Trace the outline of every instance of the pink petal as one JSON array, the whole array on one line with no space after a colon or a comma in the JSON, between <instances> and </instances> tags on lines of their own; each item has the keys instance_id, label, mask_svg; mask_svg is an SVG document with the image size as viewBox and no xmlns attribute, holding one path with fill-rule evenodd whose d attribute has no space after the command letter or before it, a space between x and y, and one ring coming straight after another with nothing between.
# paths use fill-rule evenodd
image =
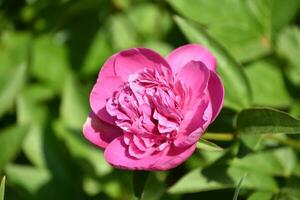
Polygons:
<instances>
[{"instance_id":1,"label":"pink petal","mask_svg":"<svg viewBox=\"0 0 300 200\"><path fill-rule=\"evenodd\" d=\"M91 112L90 113L83 127L83 133L86 139L88 140L92 143L100 147L105 148L108 144L109 143L117 137L121 135L122 131L119 128L106 123L100 120L95 113Z\"/></svg>"},{"instance_id":2,"label":"pink petal","mask_svg":"<svg viewBox=\"0 0 300 200\"><path fill-rule=\"evenodd\" d=\"M203 93L207 86L210 74L208 69L207 69L203 63L196 61L190 61L179 71L177 75L177 79L184 85L188 87L192 92L192 99L191 103L193 104L195 99L199 99L199 98Z\"/></svg>"},{"instance_id":3,"label":"pink petal","mask_svg":"<svg viewBox=\"0 0 300 200\"><path fill-rule=\"evenodd\" d=\"M188 62L193 61L200 61L205 64L205 66L209 69L213 71L215 71L216 67L216 61L212 53L211 53L205 48L197 44L189 44L180 47L171 52L166 58L166 59L176 75Z\"/></svg>"},{"instance_id":4,"label":"pink petal","mask_svg":"<svg viewBox=\"0 0 300 200\"><path fill-rule=\"evenodd\" d=\"M112 97L113 93L119 89L123 84L123 81L118 77L109 76L104 78L101 81L97 81L97 82L94 86L90 95L90 104L93 112L102 120L113 125L114 125L114 118L107 112L106 107L106 103L109 98Z\"/></svg>"},{"instance_id":5,"label":"pink petal","mask_svg":"<svg viewBox=\"0 0 300 200\"><path fill-rule=\"evenodd\" d=\"M209 104L209 108L210 106L212 111L211 118L210 122L214 121L220 112L222 108L224 100L224 88L220 78L219 77L216 73L211 71L208 86L208 90L210 98Z\"/></svg>"},{"instance_id":6,"label":"pink petal","mask_svg":"<svg viewBox=\"0 0 300 200\"><path fill-rule=\"evenodd\" d=\"M189 146L196 143L204 132L210 123L209 119L211 119L211 116L205 116L205 111L206 113L208 103L206 99L201 102L200 102L196 105L195 105L193 109L185 115L185 117L180 126L180 131L178 134L177 138L174 142L174 145L178 147L184 147Z\"/></svg>"},{"instance_id":7,"label":"pink petal","mask_svg":"<svg viewBox=\"0 0 300 200\"><path fill-rule=\"evenodd\" d=\"M133 48L135 49L131 49L123 51L118 54L116 59L115 62L115 70L116 74L122 78L122 80L127 81L129 76L134 73L140 71L144 70L144 68L160 68L163 66L169 68L170 68L166 60L158 54L155 52L149 49L145 48Z\"/></svg>"},{"instance_id":8,"label":"pink petal","mask_svg":"<svg viewBox=\"0 0 300 200\"><path fill-rule=\"evenodd\" d=\"M117 53L113 55L109 58L107 60L103 65L101 68L100 73L99 71L97 82L99 82L103 80L104 78L112 76L116 76L115 69L114 67L116 58L118 54L119 53Z\"/></svg>"},{"instance_id":9,"label":"pink petal","mask_svg":"<svg viewBox=\"0 0 300 200\"><path fill-rule=\"evenodd\" d=\"M104 154L106 159L112 166L123 169L138 170L167 170L173 168L177 166L186 160L192 154L195 149L195 145L185 148L176 148L174 147L166 148L162 151L155 153L140 159L135 158L129 155L128 151L128 147L123 140L123 136L120 136L111 142L106 148Z\"/></svg>"}]
</instances>

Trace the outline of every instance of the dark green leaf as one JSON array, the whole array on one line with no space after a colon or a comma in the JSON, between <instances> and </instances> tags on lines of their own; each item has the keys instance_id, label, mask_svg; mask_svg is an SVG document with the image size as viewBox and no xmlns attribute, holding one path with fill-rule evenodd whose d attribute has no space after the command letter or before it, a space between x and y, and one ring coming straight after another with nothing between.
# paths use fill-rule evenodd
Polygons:
<instances>
[{"instance_id":1,"label":"dark green leaf","mask_svg":"<svg viewBox=\"0 0 300 200\"><path fill-rule=\"evenodd\" d=\"M148 178L150 172L146 171L133 171L133 180L132 178L133 184L134 196L140 200L144 199L143 198L144 192L144 188Z\"/></svg>"},{"instance_id":2,"label":"dark green leaf","mask_svg":"<svg viewBox=\"0 0 300 200\"><path fill-rule=\"evenodd\" d=\"M143 200L159 200L163 194L165 190L165 186L163 182L157 178L156 174L153 172L151 173L150 173L147 179L147 181L144 187L143 194Z\"/></svg>"},{"instance_id":3,"label":"dark green leaf","mask_svg":"<svg viewBox=\"0 0 300 200\"><path fill-rule=\"evenodd\" d=\"M237 121L237 128L240 134L252 134L256 135L259 134L282 133L290 133L288 134L296 133L300 133L300 120L291 116L284 112L273 109L267 108L254 108L248 109L242 111L238 114Z\"/></svg>"},{"instance_id":4,"label":"dark green leaf","mask_svg":"<svg viewBox=\"0 0 300 200\"><path fill-rule=\"evenodd\" d=\"M202 44L206 47L216 56L218 65L217 69L221 77L223 83L225 87L225 106L227 106L239 110L243 108L248 107L251 103L251 90L246 76L242 68L232 56L219 44L202 29L195 24L191 22L179 17L175 17L175 20L180 28L190 42Z\"/></svg>"}]
</instances>

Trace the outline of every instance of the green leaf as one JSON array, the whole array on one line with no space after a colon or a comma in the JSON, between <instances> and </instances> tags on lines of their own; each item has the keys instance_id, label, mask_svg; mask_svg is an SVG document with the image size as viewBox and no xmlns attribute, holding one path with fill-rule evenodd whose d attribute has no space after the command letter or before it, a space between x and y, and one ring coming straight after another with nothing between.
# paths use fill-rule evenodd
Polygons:
<instances>
[{"instance_id":1,"label":"green leaf","mask_svg":"<svg viewBox=\"0 0 300 200\"><path fill-rule=\"evenodd\" d=\"M196 0L168 0L169 3L182 15L199 23L205 27L210 35L211 35L223 45L237 58L242 61L248 60L267 54L270 50L269 38L263 35L263 29L255 18L250 13L246 3L241 0L223 0L221 9L220 7L220 2L216 1Z\"/></svg>"},{"instance_id":2,"label":"green leaf","mask_svg":"<svg viewBox=\"0 0 300 200\"><path fill-rule=\"evenodd\" d=\"M258 172L249 170L234 166L230 166L223 164L218 165L214 165L206 168L197 168L193 170L185 175L176 183L170 187L168 191L173 194L193 193L205 191L209 191L230 188L235 188L238 184L242 176L246 173L248 177L245 177L241 188L249 189L253 189L261 191L277 191L278 187L276 181L270 176L263 173Z\"/></svg>"},{"instance_id":3,"label":"green leaf","mask_svg":"<svg viewBox=\"0 0 300 200\"><path fill-rule=\"evenodd\" d=\"M65 81L62 98L62 101L60 109L60 114L62 118L62 119L67 126L71 128L81 130L82 126L85 121L89 111L87 93L85 96L85 92L82 92L82 88L78 81L77 82L76 77L71 74L69 74Z\"/></svg>"},{"instance_id":4,"label":"green leaf","mask_svg":"<svg viewBox=\"0 0 300 200\"><path fill-rule=\"evenodd\" d=\"M4 200L5 190L5 183L6 177L4 176L1 181L0 186L0 200Z\"/></svg>"},{"instance_id":5,"label":"green leaf","mask_svg":"<svg viewBox=\"0 0 300 200\"><path fill-rule=\"evenodd\" d=\"M241 177L241 178L235 190L235 191L234 195L233 200L238 200L239 193L241 188L242 184L243 181L246 176L246 175L245 173L243 177Z\"/></svg>"},{"instance_id":6,"label":"green leaf","mask_svg":"<svg viewBox=\"0 0 300 200\"><path fill-rule=\"evenodd\" d=\"M247 200L271 200L273 195L273 193L271 192L266 192L258 191L260 192L255 192L250 195Z\"/></svg>"},{"instance_id":7,"label":"green leaf","mask_svg":"<svg viewBox=\"0 0 300 200\"><path fill-rule=\"evenodd\" d=\"M1 131L0 138L1 153L0 156L0 171L9 162L15 158L19 152L21 148L22 143L25 136L28 131L28 127L26 126L14 126Z\"/></svg>"},{"instance_id":8,"label":"green leaf","mask_svg":"<svg viewBox=\"0 0 300 200\"><path fill-rule=\"evenodd\" d=\"M290 134L295 133L300 133L300 120L291 116L287 113L278 110L267 108L253 108L251 109L246 109L240 112L238 115L236 124L238 132L241 134L251 134L255 135L259 134L286 133Z\"/></svg>"},{"instance_id":9,"label":"green leaf","mask_svg":"<svg viewBox=\"0 0 300 200\"><path fill-rule=\"evenodd\" d=\"M96 34L96 35L91 43L86 57L84 61L82 72L83 73L87 75L93 75L98 73L101 67L101 66L105 61L109 57L113 54L112 48L109 42L107 34L104 30L100 29Z\"/></svg>"},{"instance_id":10,"label":"green leaf","mask_svg":"<svg viewBox=\"0 0 300 200\"><path fill-rule=\"evenodd\" d=\"M278 199L281 200L296 200L300 199L300 183L300 179L299 177L295 177L293 176L287 180L287 185L282 188Z\"/></svg>"},{"instance_id":11,"label":"green leaf","mask_svg":"<svg viewBox=\"0 0 300 200\"><path fill-rule=\"evenodd\" d=\"M63 42L58 38L48 35L43 35L45 36L37 37L33 42L32 52L33 51L32 57L32 61L31 72L32 76L54 89L56 91L60 91L64 82L67 73L69 69L69 64L67 58L67 53L66 48Z\"/></svg>"},{"instance_id":12,"label":"green leaf","mask_svg":"<svg viewBox=\"0 0 300 200\"><path fill-rule=\"evenodd\" d=\"M128 13L128 17L139 34L145 38L145 39L150 40L154 38L162 38L165 34L171 27L171 22L172 22L171 18L169 14L165 9L161 9L158 5L151 3L145 3L143 4L139 4L136 6L132 7L132 9ZM143 23L141 23L140 19L143 19Z\"/></svg>"},{"instance_id":13,"label":"green leaf","mask_svg":"<svg viewBox=\"0 0 300 200\"><path fill-rule=\"evenodd\" d=\"M134 194L137 199L142 200L143 198L144 193L144 188L148 178L150 172L146 171L133 171L133 175L132 179Z\"/></svg>"},{"instance_id":14,"label":"green leaf","mask_svg":"<svg viewBox=\"0 0 300 200\"><path fill-rule=\"evenodd\" d=\"M112 17L110 23L110 34L112 38L112 43L115 50L121 50L134 47L138 44L138 38L137 33L130 22L127 17L122 14L119 14Z\"/></svg>"},{"instance_id":15,"label":"green leaf","mask_svg":"<svg viewBox=\"0 0 300 200\"><path fill-rule=\"evenodd\" d=\"M156 172L151 172L153 173L150 173L147 179L147 181L144 187L143 194L143 200L159 200L163 194L165 190L165 186L163 182L160 180L158 178L155 173Z\"/></svg>"},{"instance_id":16,"label":"green leaf","mask_svg":"<svg viewBox=\"0 0 300 200\"><path fill-rule=\"evenodd\" d=\"M197 149L207 151L223 151L223 148L220 147L216 144L204 139L200 139L197 143Z\"/></svg>"},{"instance_id":17,"label":"green leaf","mask_svg":"<svg viewBox=\"0 0 300 200\"><path fill-rule=\"evenodd\" d=\"M256 105L269 106L278 107L282 107L289 106L292 101L291 97L290 97L288 92L287 92L283 76L282 76L280 68L268 62L264 61L260 61L249 64L246 69L246 73L249 78L250 83L253 93L253 103Z\"/></svg>"},{"instance_id":18,"label":"green leaf","mask_svg":"<svg viewBox=\"0 0 300 200\"><path fill-rule=\"evenodd\" d=\"M1 73L0 76L0 117L8 110L9 110L15 101L16 98L19 93L23 87L25 83L26 79L26 68L25 64L23 64L19 66L18 67L9 69L6 71Z\"/></svg>"},{"instance_id":19,"label":"green leaf","mask_svg":"<svg viewBox=\"0 0 300 200\"><path fill-rule=\"evenodd\" d=\"M51 178L51 174L47 171L48 170L35 168L31 166L13 164L9 164L5 169L5 171L10 181L13 185L16 185L24 189L28 192L32 194L34 194L47 183Z\"/></svg>"},{"instance_id":20,"label":"green leaf","mask_svg":"<svg viewBox=\"0 0 300 200\"><path fill-rule=\"evenodd\" d=\"M86 141L86 140L83 136L81 131L79 132L71 131L65 127L61 121L58 121L53 124L55 132L61 140L65 141L66 146L70 149L70 154L74 157L78 164L85 172L95 176L102 176L106 175L111 172L112 168L107 163L104 159L103 152Z\"/></svg>"},{"instance_id":21,"label":"green leaf","mask_svg":"<svg viewBox=\"0 0 300 200\"><path fill-rule=\"evenodd\" d=\"M206 47L216 56L218 65L217 69L221 77L223 83L225 87L225 106L227 106L237 110L247 107L251 104L251 90L246 76L242 68L232 56L218 43L211 37L202 29L195 24L191 22L179 17L175 17L176 22L180 28L190 42L202 44Z\"/></svg>"},{"instance_id":22,"label":"green leaf","mask_svg":"<svg viewBox=\"0 0 300 200\"><path fill-rule=\"evenodd\" d=\"M298 53L296 53L300 51L300 31L299 27L293 26L289 27L286 27L280 34L278 38L277 45L277 53L288 61L288 65L285 69L287 76L292 83L298 86L300 86L300 62Z\"/></svg>"},{"instance_id":23,"label":"green leaf","mask_svg":"<svg viewBox=\"0 0 300 200\"><path fill-rule=\"evenodd\" d=\"M286 1L276 0L250 0L246 1L242 0L223 0L221 9L219 1L193 0L167 0L173 8L182 15L199 23L205 27L209 33L227 48L235 57L241 61L247 61L267 54L271 52L272 44L273 40L280 29L293 19L296 16L299 6L298 0L290 0Z\"/></svg>"},{"instance_id":24,"label":"green leaf","mask_svg":"<svg viewBox=\"0 0 300 200\"><path fill-rule=\"evenodd\" d=\"M285 176L287 177L292 174L292 173L296 166L297 162L297 155L292 149L288 147L283 147L285 148L279 148L274 150L262 151L255 153L250 154L245 156L241 158L235 158L231 163L231 165L250 170L260 172L266 174L278 176ZM286 162L287 159L290 162Z\"/></svg>"}]
</instances>

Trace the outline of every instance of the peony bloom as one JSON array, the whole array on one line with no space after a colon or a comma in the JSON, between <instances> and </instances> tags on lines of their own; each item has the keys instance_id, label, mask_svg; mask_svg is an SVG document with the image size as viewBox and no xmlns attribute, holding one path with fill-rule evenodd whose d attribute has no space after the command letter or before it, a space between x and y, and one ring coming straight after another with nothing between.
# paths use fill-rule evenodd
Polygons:
<instances>
[{"instance_id":1,"label":"peony bloom","mask_svg":"<svg viewBox=\"0 0 300 200\"><path fill-rule=\"evenodd\" d=\"M104 155L107 162L118 168L136 170L165 170L173 168L185 161L195 150L197 142L208 126L216 117L219 113L223 104L224 94L224 88L216 72L216 64L214 56L206 49L196 44L189 44L176 49L164 58L152 50L144 48L135 48L119 52L110 57L103 66L90 95L91 111L83 128L84 136L92 143L104 149Z\"/></svg>"}]
</instances>

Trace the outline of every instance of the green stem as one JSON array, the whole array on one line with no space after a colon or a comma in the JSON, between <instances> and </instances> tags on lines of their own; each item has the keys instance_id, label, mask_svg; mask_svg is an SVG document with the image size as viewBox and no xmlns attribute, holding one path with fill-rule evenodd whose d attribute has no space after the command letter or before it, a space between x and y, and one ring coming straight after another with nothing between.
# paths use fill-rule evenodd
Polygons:
<instances>
[{"instance_id":1,"label":"green stem","mask_svg":"<svg viewBox=\"0 0 300 200\"><path fill-rule=\"evenodd\" d=\"M234 138L234 134L230 133L205 133L202 138L207 140L222 141L230 141L234 140L235 136Z\"/></svg>"},{"instance_id":2,"label":"green stem","mask_svg":"<svg viewBox=\"0 0 300 200\"><path fill-rule=\"evenodd\" d=\"M267 135L266 135L262 138L265 139L272 139L277 141L281 143L292 147L298 150L300 150L300 143L287 137L283 138L278 135L272 134L273 135L269 134Z\"/></svg>"}]
</instances>

